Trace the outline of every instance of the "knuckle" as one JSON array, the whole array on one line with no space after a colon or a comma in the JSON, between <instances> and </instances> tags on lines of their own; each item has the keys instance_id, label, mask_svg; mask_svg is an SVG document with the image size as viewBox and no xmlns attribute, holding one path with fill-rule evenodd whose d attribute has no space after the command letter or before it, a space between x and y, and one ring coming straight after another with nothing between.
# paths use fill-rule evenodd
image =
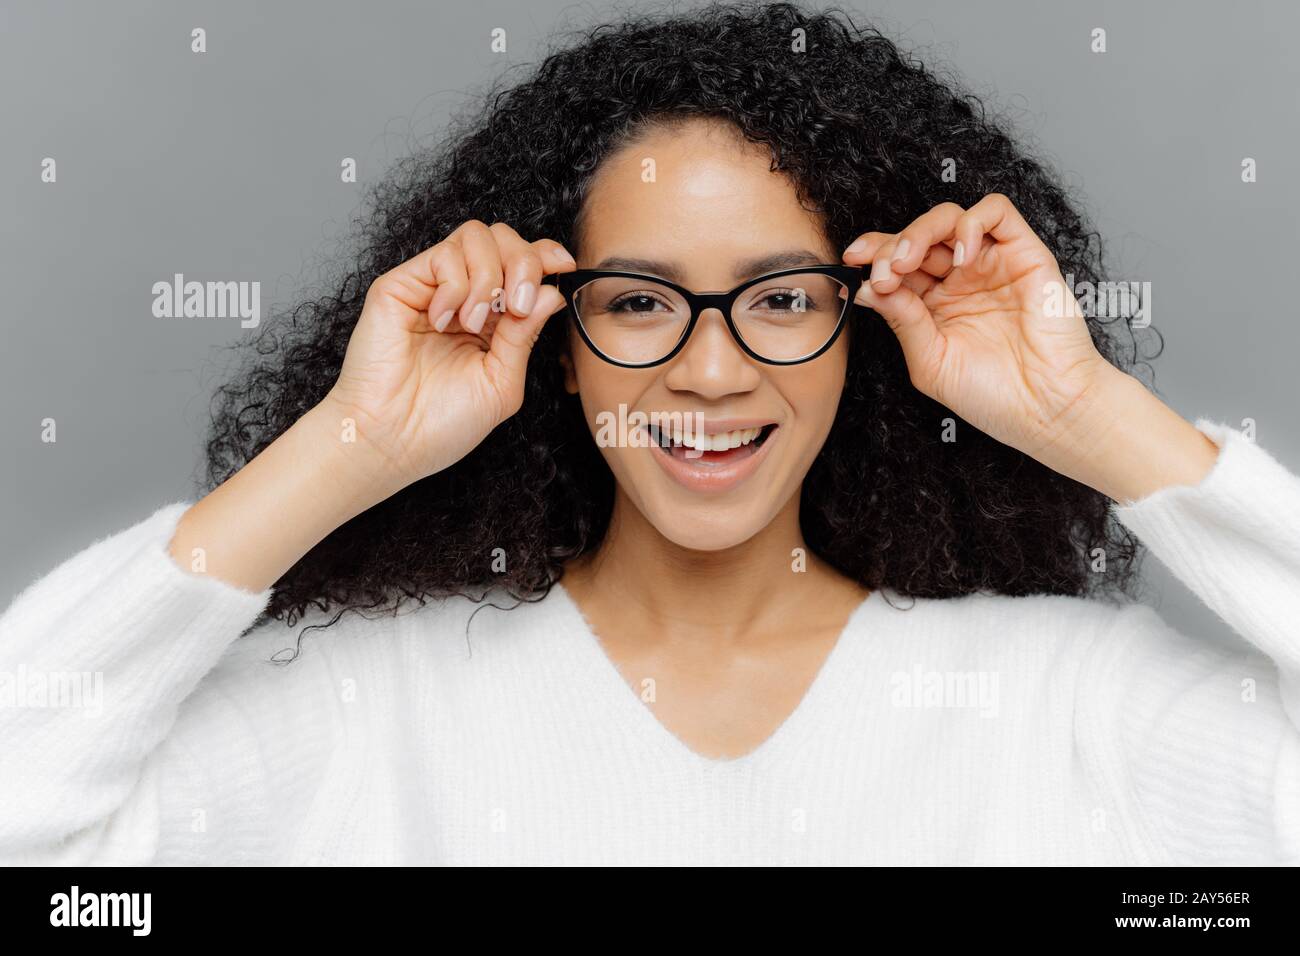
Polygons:
<instances>
[{"instance_id":1,"label":"knuckle","mask_svg":"<svg viewBox=\"0 0 1300 956\"><path fill-rule=\"evenodd\" d=\"M1015 206L1007 195L999 192L994 192L989 194L981 201L981 205L984 209L994 211L1001 214L1005 214L1009 211L1015 211Z\"/></svg>"},{"instance_id":2,"label":"knuckle","mask_svg":"<svg viewBox=\"0 0 1300 956\"><path fill-rule=\"evenodd\" d=\"M453 236L436 246L433 252L433 259L435 266L444 267L457 267L464 268L465 258L465 251L458 237Z\"/></svg>"},{"instance_id":3,"label":"knuckle","mask_svg":"<svg viewBox=\"0 0 1300 956\"><path fill-rule=\"evenodd\" d=\"M523 271L529 274L536 274L542 272L543 267L541 259L536 253L529 251L520 254L517 261L519 267Z\"/></svg>"},{"instance_id":4,"label":"knuckle","mask_svg":"<svg viewBox=\"0 0 1300 956\"><path fill-rule=\"evenodd\" d=\"M466 257L467 272L473 281L489 281L492 276L501 276L501 264L499 256L492 252L484 251L476 255L472 254Z\"/></svg>"},{"instance_id":5,"label":"knuckle","mask_svg":"<svg viewBox=\"0 0 1300 956\"><path fill-rule=\"evenodd\" d=\"M438 289L444 290L448 293L457 297L462 297L468 292L469 286L468 279L462 274L453 274L439 284Z\"/></svg>"},{"instance_id":6,"label":"knuckle","mask_svg":"<svg viewBox=\"0 0 1300 956\"><path fill-rule=\"evenodd\" d=\"M432 248L429 253L429 266L435 277L439 272L454 266L456 250L450 245L446 243L440 243Z\"/></svg>"},{"instance_id":7,"label":"knuckle","mask_svg":"<svg viewBox=\"0 0 1300 956\"><path fill-rule=\"evenodd\" d=\"M373 279L367 290L367 300L372 296L380 296L388 294L393 289L395 280L391 272L386 272Z\"/></svg>"}]
</instances>

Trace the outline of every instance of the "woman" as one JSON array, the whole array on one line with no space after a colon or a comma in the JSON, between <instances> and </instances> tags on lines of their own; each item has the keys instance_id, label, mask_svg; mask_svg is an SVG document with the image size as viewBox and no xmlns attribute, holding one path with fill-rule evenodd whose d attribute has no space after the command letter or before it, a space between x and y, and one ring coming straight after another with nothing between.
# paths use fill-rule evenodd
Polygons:
<instances>
[{"instance_id":1,"label":"woman","mask_svg":"<svg viewBox=\"0 0 1300 956\"><path fill-rule=\"evenodd\" d=\"M53 706L0 708L0 845L5 859L145 863L1154 863L1295 862L1300 856L1300 697L1300 481L1234 428L1181 418L1135 380L1120 325L1085 316L1063 278L1101 279L1099 245L1052 177L961 96L876 34L839 16L774 5L727 7L597 29L503 94L444 150L408 161L381 189L356 259L333 289L266 333L242 377L222 390L209 447L210 491L94 545L25 591L0 621L5 672L103 675L99 719ZM1139 537L1252 646L1233 653L1176 635L1148 608L1122 600L1133 589Z\"/></svg>"}]
</instances>

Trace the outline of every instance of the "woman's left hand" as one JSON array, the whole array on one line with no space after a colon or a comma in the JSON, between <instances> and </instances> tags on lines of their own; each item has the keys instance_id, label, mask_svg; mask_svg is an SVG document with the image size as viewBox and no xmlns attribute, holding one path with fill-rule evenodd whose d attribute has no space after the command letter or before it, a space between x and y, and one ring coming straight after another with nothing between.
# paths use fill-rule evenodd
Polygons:
<instances>
[{"instance_id":1,"label":"woman's left hand","mask_svg":"<svg viewBox=\"0 0 1300 956\"><path fill-rule=\"evenodd\" d=\"M968 210L950 202L934 207L897 234L866 232L844 252L845 263L873 265L856 301L880 314L898 336L914 387L992 437L1115 498L1133 499L1170 483L1195 483L1212 464L1218 448L1137 382L1107 362L1094 346L1082 311L1053 256L1006 196L991 193ZM1116 426L1117 413L1165 431L1147 437L1147 449L1175 445L1182 457L1170 467L1121 460L1141 432Z\"/></svg>"}]
</instances>

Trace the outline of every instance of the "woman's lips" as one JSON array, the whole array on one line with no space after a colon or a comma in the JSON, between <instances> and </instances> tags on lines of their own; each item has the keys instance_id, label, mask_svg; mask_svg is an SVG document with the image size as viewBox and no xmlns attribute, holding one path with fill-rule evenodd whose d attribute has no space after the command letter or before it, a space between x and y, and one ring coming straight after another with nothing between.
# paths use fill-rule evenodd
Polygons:
<instances>
[{"instance_id":1,"label":"woman's lips","mask_svg":"<svg viewBox=\"0 0 1300 956\"><path fill-rule=\"evenodd\" d=\"M656 442L651 442L650 453L671 478L689 490L700 492L722 492L732 489L756 471L768 453L768 449L776 438L780 428L773 423L761 443L754 442L724 451L699 451L681 445L665 448Z\"/></svg>"}]
</instances>

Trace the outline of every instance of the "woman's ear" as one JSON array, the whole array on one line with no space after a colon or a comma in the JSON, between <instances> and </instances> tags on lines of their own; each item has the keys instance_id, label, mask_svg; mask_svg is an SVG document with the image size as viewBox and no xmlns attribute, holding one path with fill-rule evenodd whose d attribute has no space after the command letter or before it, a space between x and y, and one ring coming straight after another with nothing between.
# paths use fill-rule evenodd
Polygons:
<instances>
[{"instance_id":1,"label":"woman's ear","mask_svg":"<svg viewBox=\"0 0 1300 956\"><path fill-rule=\"evenodd\" d=\"M578 394L578 386L574 364L570 353L567 351L560 355L559 360L564 370L564 384L565 390L569 395L574 395Z\"/></svg>"}]
</instances>

